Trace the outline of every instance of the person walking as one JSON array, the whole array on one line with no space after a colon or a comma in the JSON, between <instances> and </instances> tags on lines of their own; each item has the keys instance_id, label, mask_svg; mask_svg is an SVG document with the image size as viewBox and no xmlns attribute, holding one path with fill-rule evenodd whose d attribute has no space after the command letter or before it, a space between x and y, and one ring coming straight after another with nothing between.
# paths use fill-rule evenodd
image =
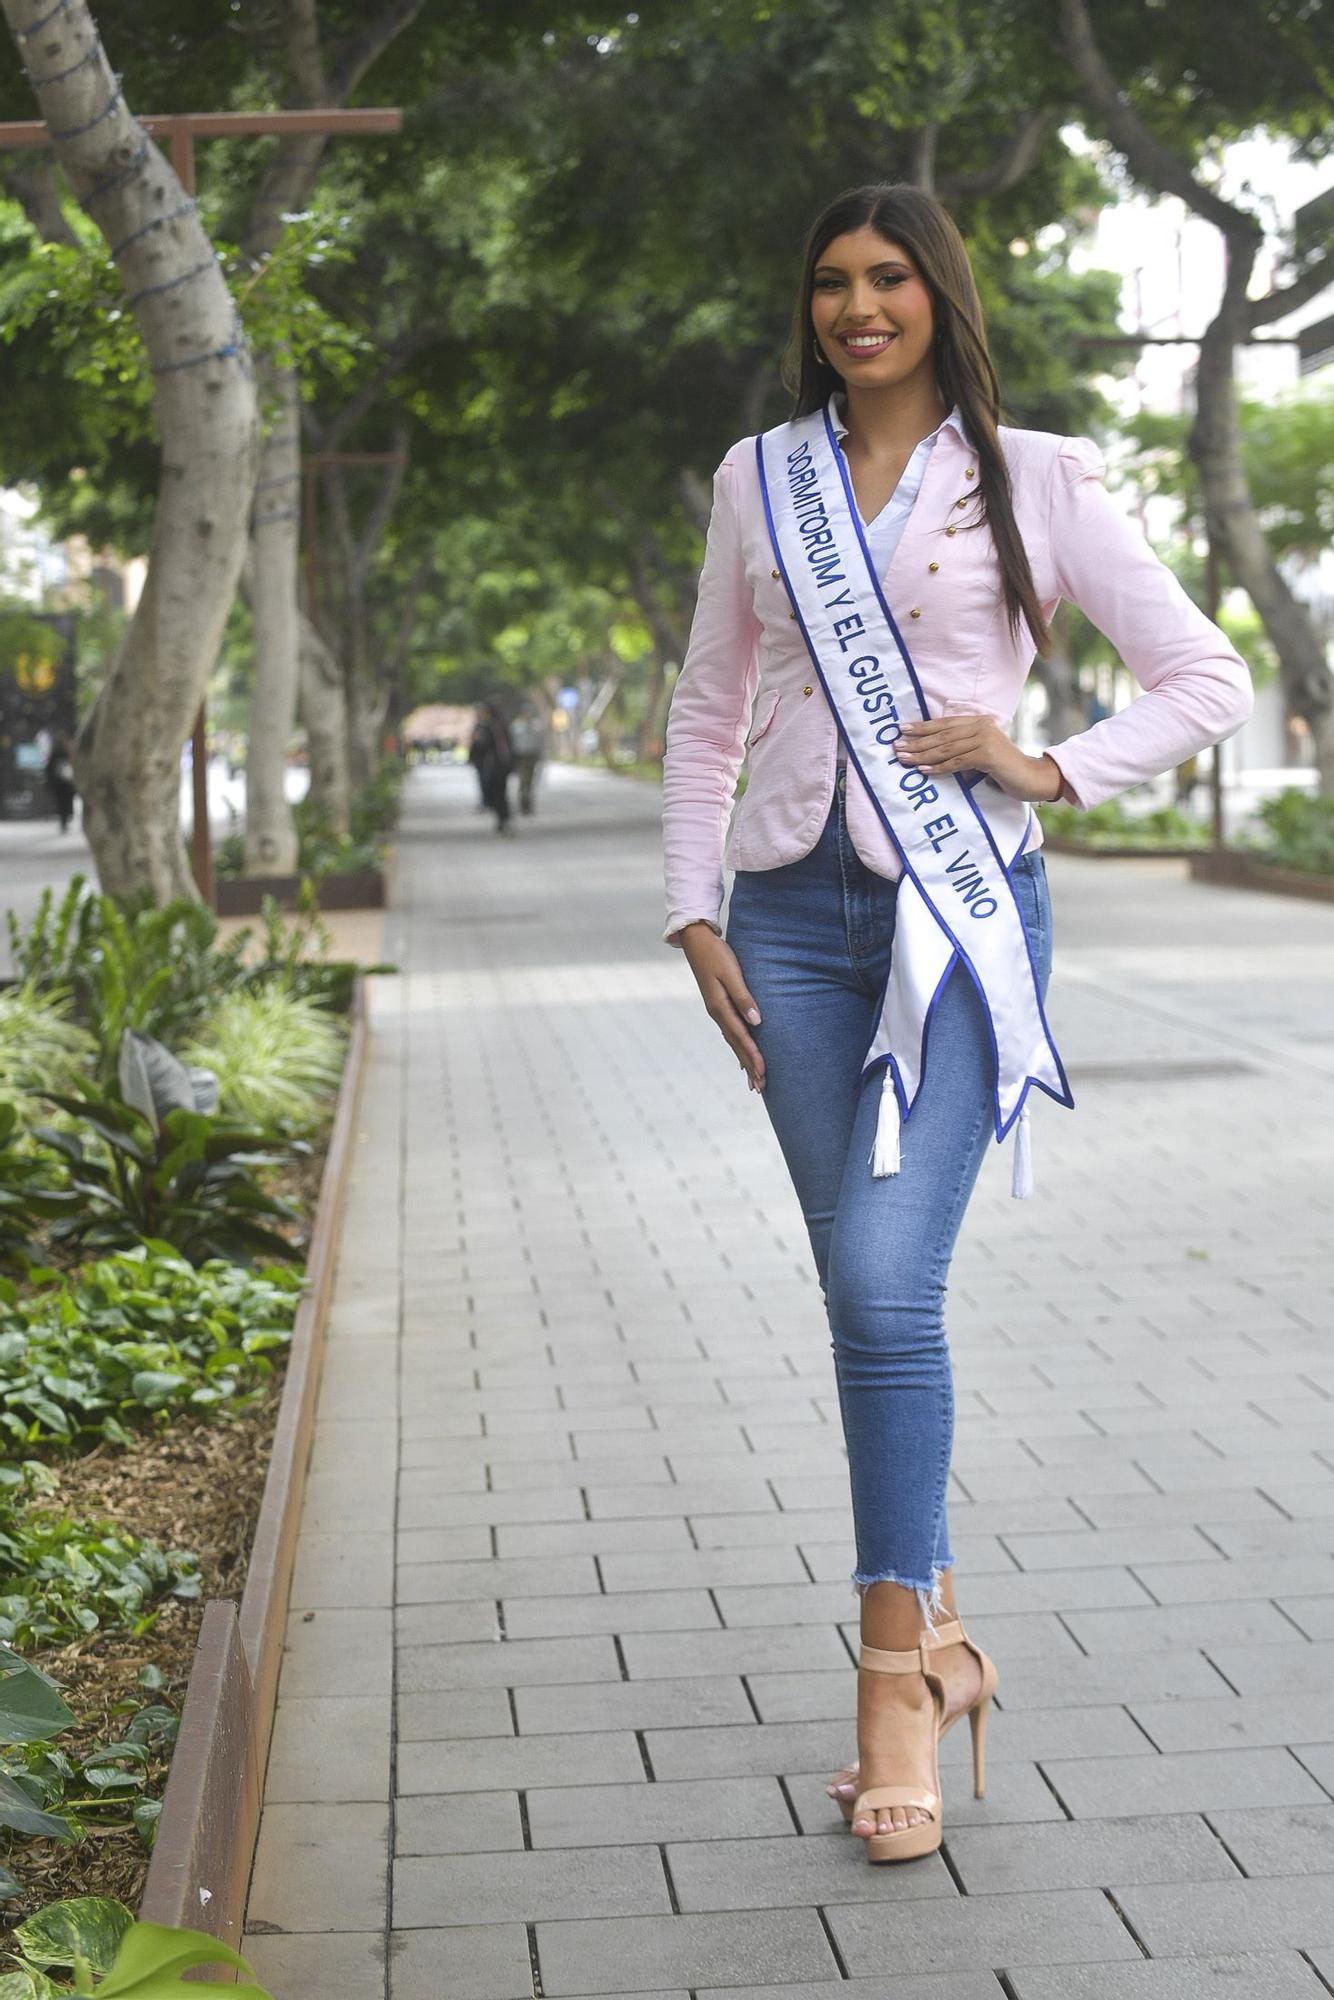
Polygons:
<instances>
[{"instance_id":1,"label":"person walking","mask_svg":"<svg viewBox=\"0 0 1334 2000\"><path fill-rule=\"evenodd\" d=\"M1093 441L1006 426L964 239L938 200L910 184L848 191L818 217L808 237L786 373L796 401L789 422L732 446L718 468L697 608L667 727L663 811L668 942L683 949L708 1011L764 1103L803 1211L828 1315L850 1479L861 1627L856 1760L828 1787L873 1861L905 1860L939 1848L943 1825L938 1740L965 1713L973 1730L975 1791L983 1792L986 1725L998 1672L961 1623L946 1510L954 1400L943 1312L951 1254L990 1136L1014 1136L1014 1193L1031 1189L1028 1099L1035 1088L1067 1106L1073 1100L1045 1016L1053 925L1035 803L1059 798L1084 809L1171 767L1240 726L1253 700L1245 663L1103 490L1103 457ZM1064 597L1104 631L1142 686L1141 698L1036 757L1007 734L1034 654L1050 650L1049 620ZM749 783L723 840L740 764L749 757ZM725 861L736 870L725 935L720 927Z\"/></svg>"},{"instance_id":2,"label":"person walking","mask_svg":"<svg viewBox=\"0 0 1334 2000\"><path fill-rule=\"evenodd\" d=\"M65 733L58 733L54 740L45 764L45 778L59 821L61 834L65 833L70 826L77 797L69 740Z\"/></svg>"},{"instance_id":3,"label":"person walking","mask_svg":"<svg viewBox=\"0 0 1334 2000\"><path fill-rule=\"evenodd\" d=\"M496 815L496 833L503 835L513 834L508 794L509 779L515 765L508 727L500 704L492 699L481 703L470 751L470 758L478 772L483 807Z\"/></svg>"},{"instance_id":4,"label":"person walking","mask_svg":"<svg viewBox=\"0 0 1334 2000\"><path fill-rule=\"evenodd\" d=\"M519 811L528 817L535 812L535 793L537 776L545 744L545 727L531 702L525 701L510 725L510 738L519 784Z\"/></svg>"}]
</instances>

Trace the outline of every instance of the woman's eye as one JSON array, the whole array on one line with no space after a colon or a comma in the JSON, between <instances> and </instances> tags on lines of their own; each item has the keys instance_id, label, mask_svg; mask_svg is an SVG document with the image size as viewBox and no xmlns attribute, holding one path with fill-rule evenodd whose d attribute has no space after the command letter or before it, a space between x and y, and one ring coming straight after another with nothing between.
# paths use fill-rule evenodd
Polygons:
<instances>
[{"instance_id":1,"label":"woman's eye","mask_svg":"<svg viewBox=\"0 0 1334 2000\"><path fill-rule=\"evenodd\" d=\"M896 286L904 281L903 274L881 274L876 283L883 285Z\"/></svg>"}]
</instances>

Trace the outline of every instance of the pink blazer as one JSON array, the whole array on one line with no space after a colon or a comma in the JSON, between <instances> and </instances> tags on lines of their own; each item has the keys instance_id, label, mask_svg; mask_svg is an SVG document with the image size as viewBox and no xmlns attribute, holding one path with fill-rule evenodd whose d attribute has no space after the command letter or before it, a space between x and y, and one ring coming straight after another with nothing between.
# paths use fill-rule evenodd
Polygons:
<instances>
[{"instance_id":1,"label":"pink blazer","mask_svg":"<svg viewBox=\"0 0 1334 2000\"><path fill-rule=\"evenodd\" d=\"M751 438L732 446L715 475L713 507L689 644L668 717L663 792L668 939L693 919L719 925L725 867L762 871L796 860L813 848L830 809L838 738L772 558ZM1050 748L1075 802L1085 809L1168 769L1238 728L1252 710L1252 688L1245 663L1104 490L1104 458L1092 440L1003 427L1000 436L1011 476L1015 515L1046 616L1068 598L1110 639L1144 692L1126 708ZM1010 727L1035 651L1026 627L1012 640L1000 595L998 562L988 528L969 528L978 467L971 445L948 423L939 433L918 496L886 575L886 590L933 714L948 700ZM847 785L848 830L858 853L874 872L897 878L898 860L854 769ZM736 776L748 756L748 788L733 814Z\"/></svg>"}]
</instances>

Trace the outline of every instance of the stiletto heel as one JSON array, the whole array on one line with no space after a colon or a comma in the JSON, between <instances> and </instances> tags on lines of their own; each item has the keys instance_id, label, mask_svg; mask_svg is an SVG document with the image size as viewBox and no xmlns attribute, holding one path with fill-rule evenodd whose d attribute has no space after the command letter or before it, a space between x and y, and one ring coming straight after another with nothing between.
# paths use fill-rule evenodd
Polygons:
<instances>
[{"instance_id":1,"label":"stiletto heel","mask_svg":"<svg viewBox=\"0 0 1334 2000\"><path fill-rule=\"evenodd\" d=\"M974 1796L979 1799L985 1797L985 1737L992 1696L989 1692L968 1711L971 1731L974 1785Z\"/></svg>"},{"instance_id":2,"label":"stiletto heel","mask_svg":"<svg viewBox=\"0 0 1334 2000\"><path fill-rule=\"evenodd\" d=\"M956 1618L923 1634L923 1642L931 1649L962 1643L980 1664L981 1680L978 1692L969 1708L958 1711L940 1723L938 1741L942 1739L965 1713L969 1716L973 1738L975 1797L983 1796L986 1716L999 1681L994 1663L966 1633L960 1620ZM854 1817L854 1803L835 1796L841 1815L849 1825Z\"/></svg>"}]
</instances>

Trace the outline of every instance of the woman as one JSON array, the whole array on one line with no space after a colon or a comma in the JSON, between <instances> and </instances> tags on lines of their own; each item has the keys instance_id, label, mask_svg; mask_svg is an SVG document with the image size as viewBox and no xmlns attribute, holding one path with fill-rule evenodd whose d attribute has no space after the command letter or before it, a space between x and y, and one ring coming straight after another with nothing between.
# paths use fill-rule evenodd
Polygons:
<instances>
[{"instance_id":1,"label":"woman","mask_svg":"<svg viewBox=\"0 0 1334 2000\"><path fill-rule=\"evenodd\" d=\"M834 201L810 231L789 362L797 400L790 424L732 447L720 466L691 640L671 708L663 779L669 941L684 949L708 1010L764 1101L803 1210L827 1307L850 1471L863 1642L858 1683L858 1761L829 1786L873 1860L909 1859L941 1844L938 1737L964 1713L972 1721L977 1792L995 1669L959 1623L945 1506L954 1410L942 1308L949 1260L990 1134L1016 1129L1016 1193L1026 1193L1026 1100L1032 1086L1071 1101L1042 1007L1051 963L1051 915L1034 802L1061 798L1083 809L1171 767L1234 730L1251 710L1247 668L1103 490L1101 454L1090 440L1005 428L964 241L935 198L903 184L856 189ZM1062 597L1078 605L1109 637L1145 691L1137 702L1034 758L1006 734L1034 653L1050 650L1048 623ZM745 754L751 775L727 845L736 880L723 939L723 835Z\"/></svg>"}]
</instances>

